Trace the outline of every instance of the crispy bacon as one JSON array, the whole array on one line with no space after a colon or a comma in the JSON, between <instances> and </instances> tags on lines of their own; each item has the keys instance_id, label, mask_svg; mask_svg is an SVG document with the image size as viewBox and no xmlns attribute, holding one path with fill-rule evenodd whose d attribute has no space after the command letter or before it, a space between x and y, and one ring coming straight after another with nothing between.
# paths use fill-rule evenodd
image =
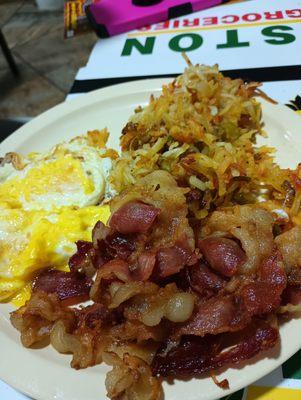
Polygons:
<instances>
[{"instance_id":1,"label":"crispy bacon","mask_svg":"<svg viewBox=\"0 0 301 400\"><path fill-rule=\"evenodd\" d=\"M274 250L273 254L265 259L261 264L259 271L259 280L273 287L282 293L284 287L286 286L286 276L284 268L283 260L282 256L280 252L276 250Z\"/></svg>"},{"instance_id":2,"label":"crispy bacon","mask_svg":"<svg viewBox=\"0 0 301 400\"><path fill-rule=\"evenodd\" d=\"M99 250L101 254L105 255L106 260L108 261L115 258L119 258L125 260L127 260L136 249L136 236L132 234L126 235L115 232L115 233L108 235L105 240L99 243Z\"/></svg>"},{"instance_id":3,"label":"crispy bacon","mask_svg":"<svg viewBox=\"0 0 301 400\"><path fill-rule=\"evenodd\" d=\"M105 226L101 221L98 221L95 225L92 231L92 238L93 244L95 248L98 248L98 244L108 236L110 230L109 227Z\"/></svg>"},{"instance_id":4,"label":"crispy bacon","mask_svg":"<svg viewBox=\"0 0 301 400\"><path fill-rule=\"evenodd\" d=\"M275 296L274 291L268 291L269 286L262 282L255 282L247 285L243 287L240 293L241 298L247 310L250 315L259 315L267 313L278 307L280 303L280 297Z\"/></svg>"},{"instance_id":5,"label":"crispy bacon","mask_svg":"<svg viewBox=\"0 0 301 400\"><path fill-rule=\"evenodd\" d=\"M110 261L103 266L101 268L98 272L97 275L96 280L100 277L103 279L109 279L113 276L117 277L120 280L125 282L129 280L131 280L130 275L129 267L128 263L123 260L119 259L115 259Z\"/></svg>"},{"instance_id":6,"label":"crispy bacon","mask_svg":"<svg viewBox=\"0 0 301 400\"><path fill-rule=\"evenodd\" d=\"M145 281L149 279L153 272L155 266L156 260L156 253L151 251L149 251L141 254L138 259L138 264L136 268L132 270L133 276L135 280L141 281Z\"/></svg>"},{"instance_id":7,"label":"crispy bacon","mask_svg":"<svg viewBox=\"0 0 301 400\"><path fill-rule=\"evenodd\" d=\"M152 326L147 326L141 322L137 320L126 320L126 322L115 326L111 331L113 336L118 340L123 341L127 340L132 341L143 342L145 346L146 341L151 339L157 342L161 342L165 338L167 329L162 325Z\"/></svg>"},{"instance_id":8,"label":"crispy bacon","mask_svg":"<svg viewBox=\"0 0 301 400\"><path fill-rule=\"evenodd\" d=\"M160 209L140 202L129 202L123 206L113 213L110 219L109 224L110 228L119 232L123 234L134 233L146 233L150 228L154 222L156 218L160 213Z\"/></svg>"},{"instance_id":9,"label":"crispy bacon","mask_svg":"<svg viewBox=\"0 0 301 400\"><path fill-rule=\"evenodd\" d=\"M111 233L99 220L93 229L92 236L93 242L78 241L76 244L77 246L77 252L70 258L69 263L70 269L73 273L77 271L83 273L89 277L92 277L98 269L108 262L114 259L119 259L126 260L129 258L136 248L136 239L135 235L124 235L117 232Z\"/></svg>"},{"instance_id":10,"label":"crispy bacon","mask_svg":"<svg viewBox=\"0 0 301 400\"><path fill-rule=\"evenodd\" d=\"M58 299L69 305L78 303L89 299L89 292L92 285L92 281L88 278L84 276L77 273L71 272L66 272L53 270L43 272L35 279L33 286L33 292L43 291L49 294L53 294L57 295Z\"/></svg>"},{"instance_id":11,"label":"crispy bacon","mask_svg":"<svg viewBox=\"0 0 301 400\"><path fill-rule=\"evenodd\" d=\"M237 272L239 267L246 261L246 254L236 242L232 240L227 238L217 237L209 237L199 241L199 248L210 265L213 269L217 271L221 274L227 277L231 277Z\"/></svg>"},{"instance_id":12,"label":"crispy bacon","mask_svg":"<svg viewBox=\"0 0 301 400\"><path fill-rule=\"evenodd\" d=\"M259 279L255 282L249 283L243 287L240 293L241 298L246 307L246 308L251 315L261 315L272 311L279 307L281 300L281 295L287 283L286 275L284 270L284 266L282 261L282 257L279 252L275 251L273 255L267 258L261 265L259 272Z\"/></svg>"},{"instance_id":13,"label":"crispy bacon","mask_svg":"<svg viewBox=\"0 0 301 400\"><path fill-rule=\"evenodd\" d=\"M221 388L227 387L227 381L218 382L215 378L217 368L237 363L275 345L278 339L278 329L267 324L278 313L295 312L301 299L301 279L298 244L301 231L296 230L287 235L278 235L278 249L284 248L285 270L281 254L276 248L273 233L274 219L269 212L254 206L230 207L212 212L201 227L195 224L195 233L189 223L187 204L185 200L188 190L179 186L167 172L157 170L126 189L111 202L112 216L108 227L99 221L93 229L91 242L77 241L77 252L70 260L71 272L50 271L42 273L35 281L32 297L25 307L12 314L12 323L20 331L24 345L28 346L47 338L57 351L74 355L70 366L77 369L95 365L110 359L115 368L106 382L111 397L158 399L156 390L147 391L153 380L149 367L152 361L152 373L164 376L190 376L209 371ZM95 301L91 306L74 308L67 306L88 299ZM140 395L141 380L148 396ZM295 242L290 255L290 237ZM199 201L197 192L188 194ZM156 353L158 346L164 346ZM95 274L95 281L90 280Z\"/></svg>"},{"instance_id":14,"label":"crispy bacon","mask_svg":"<svg viewBox=\"0 0 301 400\"><path fill-rule=\"evenodd\" d=\"M207 336L206 338L201 338L193 336L182 337L180 344L168 351L169 343L163 344L158 350L152 362L151 366L153 375L157 375L165 377L171 376L178 377L186 377L205 372L211 356L215 353L215 345L220 341L216 338Z\"/></svg>"},{"instance_id":15,"label":"crispy bacon","mask_svg":"<svg viewBox=\"0 0 301 400\"><path fill-rule=\"evenodd\" d=\"M296 286L290 285L288 285L285 289L282 294L282 304L287 305L285 304L290 304L297 305L301 303L301 285Z\"/></svg>"},{"instance_id":16,"label":"crispy bacon","mask_svg":"<svg viewBox=\"0 0 301 400\"><path fill-rule=\"evenodd\" d=\"M115 259L110 261L101 267L97 272L96 278L93 284L91 289L90 296L95 302L101 302L104 298L102 300L102 287L104 282L108 282L116 281L127 282L132 280L131 274L129 269L129 265L126 261L119 259Z\"/></svg>"},{"instance_id":17,"label":"crispy bacon","mask_svg":"<svg viewBox=\"0 0 301 400\"><path fill-rule=\"evenodd\" d=\"M104 262L102 258L96 252L91 242L83 241L77 241L76 243L77 249L76 253L70 257L69 262L69 267L72 272L79 272L84 273L91 278L95 272L95 264L100 265Z\"/></svg>"},{"instance_id":18,"label":"crispy bacon","mask_svg":"<svg viewBox=\"0 0 301 400\"><path fill-rule=\"evenodd\" d=\"M190 283L190 287L202 297L210 297L218 293L225 285L227 281L215 273L204 263L200 263L188 269L187 268L188 278Z\"/></svg>"},{"instance_id":19,"label":"crispy bacon","mask_svg":"<svg viewBox=\"0 0 301 400\"><path fill-rule=\"evenodd\" d=\"M279 338L278 330L263 322L258 322L249 327L242 335L242 339L229 349L222 348L222 336L212 336L201 338L191 336L183 338L180 344L166 353L166 347L159 350L153 360L152 365L152 371L154 375L178 377L185 377L194 376L208 371L215 370L226 365L236 364L240 361L249 359L262 351L267 350L275 346Z\"/></svg>"},{"instance_id":20,"label":"crispy bacon","mask_svg":"<svg viewBox=\"0 0 301 400\"><path fill-rule=\"evenodd\" d=\"M242 247L246 254L246 262L242 263L239 268L239 272L243 274L250 274L256 272L262 261L272 253L274 244L273 231L273 217L271 213L259 207L253 207L247 205L243 206L235 206L222 211L214 211L209 218L205 228L205 232L207 236L216 232L224 232L231 236L233 236L240 241Z\"/></svg>"},{"instance_id":21,"label":"crispy bacon","mask_svg":"<svg viewBox=\"0 0 301 400\"><path fill-rule=\"evenodd\" d=\"M164 171L156 171L137 181L137 184L124 190L121 195L114 199L111 204L111 208L114 215L118 216L118 213L128 205L137 204L137 207L151 207L151 230L144 229L142 221L140 230L134 229L129 229L133 232L137 233L137 246L130 258L133 265L136 263L140 255L146 251L152 251L156 252L162 249L170 248L176 246L193 253L195 249L195 243L193 231L189 225L187 217L188 209L185 199L185 193L187 193L187 189L180 188L170 174ZM146 236L146 240L143 240L143 236ZM136 199L134 203L132 199ZM114 216L113 222L116 220ZM131 209L136 207L130 207Z\"/></svg>"},{"instance_id":22,"label":"crispy bacon","mask_svg":"<svg viewBox=\"0 0 301 400\"><path fill-rule=\"evenodd\" d=\"M288 273L287 277L288 283L295 286L301 285L301 268L294 268Z\"/></svg>"},{"instance_id":23,"label":"crispy bacon","mask_svg":"<svg viewBox=\"0 0 301 400\"><path fill-rule=\"evenodd\" d=\"M176 242L174 246L169 247L161 248L157 251L157 262L156 266L155 277L160 279L165 278L171 275L178 273L185 265L190 266L197 262L197 258L191 249L187 241L183 238Z\"/></svg>"},{"instance_id":24,"label":"crispy bacon","mask_svg":"<svg viewBox=\"0 0 301 400\"><path fill-rule=\"evenodd\" d=\"M211 299L199 303L196 312L188 322L184 324L176 330L174 336L179 337L182 335L190 335L204 336L207 334L218 334L223 332L236 331L245 327L250 321L250 317L247 313L243 305L235 295L226 295L211 298Z\"/></svg>"},{"instance_id":25,"label":"crispy bacon","mask_svg":"<svg viewBox=\"0 0 301 400\"><path fill-rule=\"evenodd\" d=\"M55 294L42 291L34 290L30 299L25 305L12 313L10 318L13 326L20 331L22 344L26 347L29 347L45 339L49 338L54 322L58 320L63 321L66 325L71 326L75 324L75 310L67 307L59 300Z\"/></svg>"},{"instance_id":26,"label":"crispy bacon","mask_svg":"<svg viewBox=\"0 0 301 400\"><path fill-rule=\"evenodd\" d=\"M242 329L248 324L253 316L260 315L273 311L280 305L282 292L286 286L286 277L280 253L276 251L273 255L269 257L261 264L260 271L258 278L252 282L244 284L236 293L230 294L222 294L205 301L200 301L195 313L190 320L184 325L175 330L175 337L191 334L202 336L209 334L219 334L217 333L236 331Z\"/></svg>"},{"instance_id":27,"label":"crispy bacon","mask_svg":"<svg viewBox=\"0 0 301 400\"><path fill-rule=\"evenodd\" d=\"M114 312L109 311L103 304L96 303L88 306L76 311L76 315L78 320L77 325L77 329L92 329L90 330L100 329L104 325L113 324L118 321L118 315Z\"/></svg>"}]
</instances>

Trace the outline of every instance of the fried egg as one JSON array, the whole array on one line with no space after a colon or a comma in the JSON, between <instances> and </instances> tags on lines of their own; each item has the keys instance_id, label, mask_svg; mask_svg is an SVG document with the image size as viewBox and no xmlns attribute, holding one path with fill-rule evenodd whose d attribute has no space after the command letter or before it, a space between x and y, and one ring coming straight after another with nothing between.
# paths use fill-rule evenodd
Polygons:
<instances>
[{"instance_id":1,"label":"fried egg","mask_svg":"<svg viewBox=\"0 0 301 400\"><path fill-rule=\"evenodd\" d=\"M106 156L107 152L106 148L91 145L91 141L88 136L75 138L70 142L57 145L49 153L43 154L33 153L23 160L23 169L16 169L10 164L0 170L0 204L10 208L21 208L25 210L56 210L65 206L82 207L97 204L105 197L112 195L112 191L107 182L111 164L111 158Z\"/></svg>"},{"instance_id":2,"label":"fried egg","mask_svg":"<svg viewBox=\"0 0 301 400\"><path fill-rule=\"evenodd\" d=\"M114 193L107 182L111 167L111 157L115 156L114 152L107 150L104 146L106 131L93 131L84 136L76 138L68 143L63 143L56 146L48 153L43 154L33 153L25 158L17 157L19 162L7 163L0 167L0 301L14 300L16 304L20 305L28 298L32 280L41 269L48 268L66 269L69 257L76 251L75 242L79 240L91 240L91 232L98 219L105 223L109 216L109 205L99 205L102 201L111 197Z\"/></svg>"},{"instance_id":3,"label":"fried egg","mask_svg":"<svg viewBox=\"0 0 301 400\"><path fill-rule=\"evenodd\" d=\"M69 258L76 250L75 242L78 240L91 240L91 230L98 220L106 222L109 216L109 206L88 206L77 210L66 207L57 212L33 211L28 211L17 209L2 209L0 217L0 300L7 299L21 290L36 275L39 270L46 268L63 268L67 263Z\"/></svg>"}]
</instances>

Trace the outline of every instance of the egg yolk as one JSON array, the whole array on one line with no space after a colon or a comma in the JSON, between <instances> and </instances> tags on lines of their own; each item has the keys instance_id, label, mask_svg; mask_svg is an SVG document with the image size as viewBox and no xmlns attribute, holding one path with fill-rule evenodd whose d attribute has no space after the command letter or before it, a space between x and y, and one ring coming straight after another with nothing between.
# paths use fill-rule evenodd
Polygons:
<instances>
[{"instance_id":1,"label":"egg yolk","mask_svg":"<svg viewBox=\"0 0 301 400\"><path fill-rule=\"evenodd\" d=\"M54 268L58 269L65 268L69 258L76 250L75 242L79 240L91 241L91 232L97 221L107 222L110 214L109 206L89 206L79 209L66 207L56 212L38 211L25 211L21 209L2 209L0 217L0 302L10 299L14 296L14 303L19 305L27 299L32 279L42 268Z\"/></svg>"},{"instance_id":2,"label":"egg yolk","mask_svg":"<svg viewBox=\"0 0 301 400\"><path fill-rule=\"evenodd\" d=\"M40 196L57 194L61 195L68 192L72 197L72 193L81 189L85 195L93 193L94 187L93 182L84 171L80 159L73 157L71 154L59 155L55 160L46 161L24 170L23 173L9 179L0 186L0 203L3 203L12 208L17 208L21 207L23 202L29 202Z\"/></svg>"}]
</instances>

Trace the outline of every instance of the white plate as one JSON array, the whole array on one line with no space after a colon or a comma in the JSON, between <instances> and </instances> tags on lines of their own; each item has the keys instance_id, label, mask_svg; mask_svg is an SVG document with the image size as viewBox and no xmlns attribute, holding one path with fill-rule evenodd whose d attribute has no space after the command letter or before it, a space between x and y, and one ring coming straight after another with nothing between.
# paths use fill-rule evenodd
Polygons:
<instances>
[{"instance_id":1,"label":"white plate","mask_svg":"<svg viewBox=\"0 0 301 400\"><path fill-rule=\"evenodd\" d=\"M168 80L156 79L140 81L118 85L96 91L60 105L48 111L24 126L3 142L0 146L0 154L10 151L16 151L25 154L31 151L45 150L57 143L85 133L90 130L107 126L111 133L110 145L117 147L121 129L136 106L146 104L151 93L158 95L162 84ZM13 308L9 305L0 305L0 349L1 353L0 370L0 378L12 386L37 400L104 400L106 396L104 381L107 368L103 365L79 371L75 371L69 367L71 357L58 354L50 347L38 350L29 350L22 347L19 341L19 334L9 323L9 313ZM219 398L246 386L272 371L301 348L301 319L293 319L281 327L281 347L267 354L264 358L238 369L230 369L221 375L229 379L231 390L225 391L219 389L209 377L199 380L194 379L188 382L178 381L172 385L164 384L165 400L206 400ZM269 137L260 141L278 148L277 160L283 167L294 167L301 159L301 118L284 106L274 106L262 100L264 120Z\"/></svg>"}]
</instances>

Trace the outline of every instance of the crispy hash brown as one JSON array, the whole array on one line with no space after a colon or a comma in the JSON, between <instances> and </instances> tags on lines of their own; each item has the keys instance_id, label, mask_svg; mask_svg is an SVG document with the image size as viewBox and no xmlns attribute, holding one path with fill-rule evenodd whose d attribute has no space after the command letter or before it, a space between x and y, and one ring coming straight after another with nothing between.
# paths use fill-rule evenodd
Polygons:
<instances>
[{"instance_id":1,"label":"crispy hash brown","mask_svg":"<svg viewBox=\"0 0 301 400\"><path fill-rule=\"evenodd\" d=\"M254 97L261 94L257 84L226 78L214 67L189 65L183 74L164 89L159 99L151 98L149 105L138 109L124 129L121 139L122 152L120 157L115 159L110 180L119 194L110 203L111 215L107 225L99 221L93 229L91 241L77 241L77 251L69 260L70 272L49 270L42 273L35 279L31 298L24 306L11 314L11 323L20 331L22 343L26 348L48 340L58 352L73 354L71 366L77 370L103 363L113 366L106 379L107 396L113 400L161 400L163 395L161 383L164 378L188 378L210 373L215 383L224 388L230 387L227 379L219 382L216 377L220 368L232 367L240 363L279 345L278 316L301 310L301 228L298 224L301 198L301 170L281 169L273 160L273 149L256 147L256 135L263 134L261 122L261 107Z\"/></svg>"},{"instance_id":2,"label":"crispy hash brown","mask_svg":"<svg viewBox=\"0 0 301 400\"><path fill-rule=\"evenodd\" d=\"M162 95L157 98L151 97L149 104L143 108L138 108L122 132L121 141L122 152L120 158L115 160L110 181L119 192L129 185L133 184L140 178L156 169L166 170L174 176L179 184L192 189L190 207L193 214L198 220L207 216L209 212L222 205L247 204L256 202L259 194L265 192L265 199L287 200L292 207L292 192L295 186L289 169L281 169L273 160L274 149L255 146L256 135L264 135L261 122L261 105L255 98L263 93L257 88L261 85L255 82L247 83L240 79L233 80L222 75L217 66L189 65L183 73L171 83L163 87ZM297 170L295 178L300 174Z\"/></svg>"}]
</instances>

